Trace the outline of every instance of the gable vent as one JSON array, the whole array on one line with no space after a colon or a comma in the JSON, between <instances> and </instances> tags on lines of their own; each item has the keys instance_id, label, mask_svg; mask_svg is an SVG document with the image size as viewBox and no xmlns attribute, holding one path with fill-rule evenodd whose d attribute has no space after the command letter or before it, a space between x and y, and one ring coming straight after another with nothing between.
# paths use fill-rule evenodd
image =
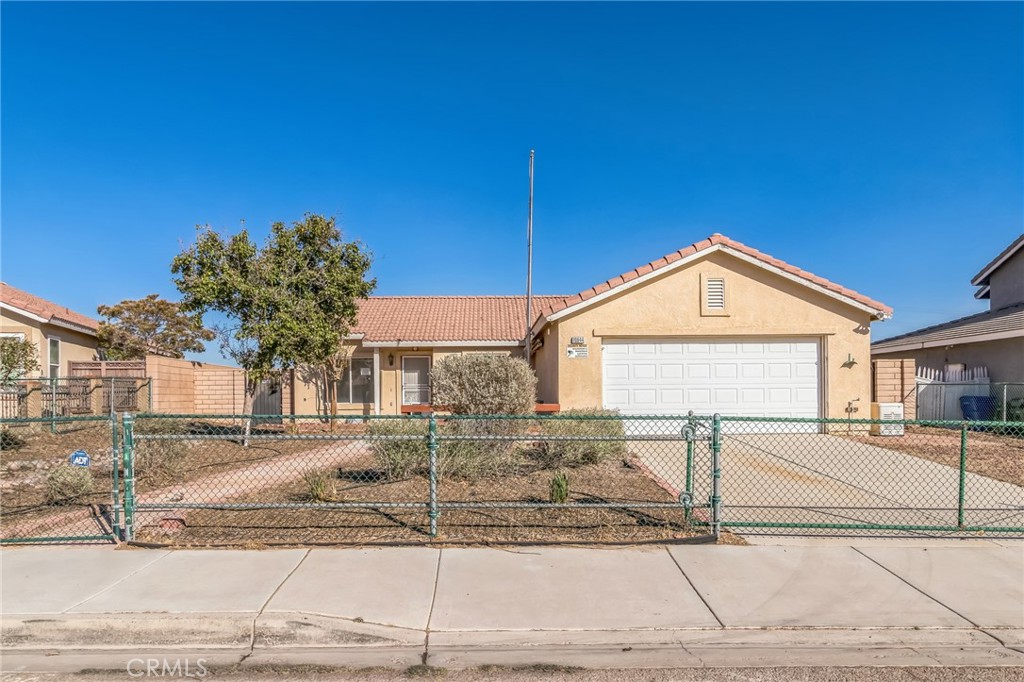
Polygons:
<instances>
[{"instance_id":1,"label":"gable vent","mask_svg":"<svg viewBox=\"0 0 1024 682\"><path fill-rule=\"evenodd\" d=\"M706 280L706 308L713 310L725 310L725 282L723 278L710 278Z\"/></svg>"}]
</instances>

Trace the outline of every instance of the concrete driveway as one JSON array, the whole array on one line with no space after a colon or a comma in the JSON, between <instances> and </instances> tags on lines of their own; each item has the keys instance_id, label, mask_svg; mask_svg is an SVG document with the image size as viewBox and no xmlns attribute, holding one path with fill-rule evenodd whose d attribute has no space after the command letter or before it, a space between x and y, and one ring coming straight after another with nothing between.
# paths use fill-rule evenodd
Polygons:
<instances>
[{"instance_id":1,"label":"concrete driveway","mask_svg":"<svg viewBox=\"0 0 1024 682\"><path fill-rule=\"evenodd\" d=\"M860 443L836 435L799 433L791 434L723 434L721 455L723 522L814 524L872 524L926 526L957 526L960 478L958 469L871 444ZM965 521L967 526L1024 527L1024 488L967 472L964 483ZM658 477L679 490L685 487L686 442L632 442L630 449ZM695 443L694 470L694 498L701 503L710 496L710 448L706 442Z\"/></svg>"}]
</instances>

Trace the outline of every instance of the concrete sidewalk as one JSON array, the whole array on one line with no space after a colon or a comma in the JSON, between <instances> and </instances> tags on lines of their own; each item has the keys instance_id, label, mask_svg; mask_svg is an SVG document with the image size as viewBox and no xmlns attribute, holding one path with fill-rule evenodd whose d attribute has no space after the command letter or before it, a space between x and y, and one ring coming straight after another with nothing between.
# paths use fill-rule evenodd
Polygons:
<instances>
[{"instance_id":1,"label":"concrete sidewalk","mask_svg":"<svg viewBox=\"0 0 1024 682\"><path fill-rule=\"evenodd\" d=\"M690 545L645 549L518 548L514 549L332 549L253 551L169 551L58 547L2 550L2 640L5 671L72 671L87 668L124 669L131 658L203 659L206 665L244 663L407 666L422 663L457 668L486 664L554 664L605 667L856 665L1024 665L1024 544L1010 542L989 545L743 546Z\"/></svg>"}]
</instances>

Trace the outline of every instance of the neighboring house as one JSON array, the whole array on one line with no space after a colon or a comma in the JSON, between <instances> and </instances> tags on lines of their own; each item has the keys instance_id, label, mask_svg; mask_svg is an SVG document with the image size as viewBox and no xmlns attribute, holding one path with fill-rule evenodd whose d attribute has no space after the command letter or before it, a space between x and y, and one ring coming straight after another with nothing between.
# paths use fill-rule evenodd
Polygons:
<instances>
[{"instance_id":1,"label":"neighboring house","mask_svg":"<svg viewBox=\"0 0 1024 682\"><path fill-rule=\"evenodd\" d=\"M992 382L1024 382L1024 233L972 278L971 285L978 287L975 298L990 301L988 311L928 327L877 342L872 347L872 357L878 359L914 359L917 367L936 370L955 369L969 370L985 366Z\"/></svg>"},{"instance_id":2,"label":"neighboring house","mask_svg":"<svg viewBox=\"0 0 1024 682\"><path fill-rule=\"evenodd\" d=\"M635 414L719 413L732 415L799 417L848 417L851 404L866 418L870 392L870 324L892 316L890 307L717 234L573 296L536 296L533 300L534 321L531 360L537 371L539 400L563 408L605 407ZM362 304L352 339L354 358L339 390L340 412L396 414L430 402L429 371L435 360L449 353L504 353L524 355L525 297L374 296ZM298 414L323 410L310 384L294 382L293 403Z\"/></svg>"},{"instance_id":3,"label":"neighboring house","mask_svg":"<svg viewBox=\"0 0 1024 682\"><path fill-rule=\"evenodd\" d=\"M4 283L0 282L0 336L27 339L35 343L39 350L39 371L29 376L58 377L69 376L69 363L74 361L93 360L97 357L97 337L98 321L87 316Z\"/></svg>"}]
</instances>

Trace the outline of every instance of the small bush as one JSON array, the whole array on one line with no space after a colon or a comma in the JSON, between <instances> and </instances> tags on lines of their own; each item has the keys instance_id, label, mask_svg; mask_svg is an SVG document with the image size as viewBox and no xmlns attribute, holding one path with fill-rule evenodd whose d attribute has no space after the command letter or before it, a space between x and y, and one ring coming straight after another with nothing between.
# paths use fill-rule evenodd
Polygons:
<instances>
[{"instance_id":1,"label":"small bush","mask_svg":"<svg viewBox=\"0 0 1024 682\"><path fill-rule=\"evenodd\" d=\"M174 440L138 440L135 444L135 452L134 471L136 479L141 482L153 485L166 485L179 482L183 479L186 469L186 461L189 448L188 444L182 441Z\"/></svg>"},{"instance_id":2,"label":"small bush","mask_svg":"<svg viewBox=\"0 0 1024 682\"><path fill-rule=\"evenodd\" d=\"M436 363L431 372L431 381L434 405L457 414L494 415L530 415L535 408L537 378L527 362L521 358L494 354L447 355Z\"/></svg>"},{"instance_id":3,"label":"small bush","mask_svg":"<svg viewBox=\"0 0 1024 682\"><path fill-rule=\"evenodd\" d=\"M8 451L18 449L25 445L25 439L14 433L10 429L4 428L0 430L0 451Z\"/></svg>"},{"instance_id":4,"label":"small bush","mask_svg":"<svg viewBox=\"0 0 1024 682\"><path fill-rule=\"evenodd\" d=\"M438 455L438 478L455 478L471 480L515 475L519 473L523 460L521 450L515 442L507 441L489 441L462 440L458 441L443 441L439 444ZM473 437L488 433L492 428L474 421L452 421L443 424L440 429L441 434Z\"/></svg>"},{"instance_id":5,"label":"small bush","mask_svg":"<svg viewBox=\"0 0 1024 682\"><path fill-rule=\"evenodd\" d=\"M90 494L93 490L93 482L92 475L89 469L68 464L63 464L49 471L46 480L46 489L45 498L48 503L57 505L70 503L83 496Z\"/></svg>"},{"instance_id":6,"label":"small bush","mask_svg":"<svg viewBox=\"0 0 1024 682\"><path fill-rule=\"evenodd\" d=\"M439 479L458 478L471 480L517 473L522 462L521 452L513 444L502 442L463 440L465 441L441 441L437 445L437 474ZM420 419L371 421L369 427L370 436L414 436L408 440L371 440L371 447L379 467L390 480L429 474L429 455L427 446L428 422ZM480 435L476 421L453 421L438 423L438 435Z\"/></svg>"},{"instance_id":7,"label":"small bush","mask_svg":"<svg viewBox=\"0 0 1024 682\"><path fill-rule=\"evenodd\" d=\"M367 433L371 436L416 436L409 440L370 440L370 446L380 468L388 479L394 480L408 477L427 469L427 456L426 439L428 431L428 421L421 419L387 419L369 421Z\"/></svg>"},{"instance_id":8,"label":"small bush","mask_svg":"<svg viewBox=\"0 0 1024 682\"><path fill-rule=\"evenodd\" d=\"M314 469L308 471L303 474L303 480L307 488L307 496L310 501L317 502L332 502L336 497L336 472L332 469Z\"/></svg>"},{"instance_id":9,"label":"small bush","mask_svg":"<svg viewBox=\"0 0 1024 682\"><path fill-rule=\"evenodd\" d=\"M564 504L569 499L569 481L568 476L565 471L558 471L552 478L550 484L550 502L558 504Z\"/></svg>"},{"instance_id":10,"label":"small bush","mask_svg":"<svg viewBox=\"0 0 1024 682\"><path fill-rule=\"evenodd\" d=\"M595 440L567 441L541 440L535 454L545 468L570 468L599 463L615 458L626 456L627 451L624 439L625 430L617 412L597 409L581 409L562 412L558 418L546 419L541 422L542 434L553 436L573 436L591 438ZM582 417L577 420L570 417Z\"/></svg>"}]
</instances>

